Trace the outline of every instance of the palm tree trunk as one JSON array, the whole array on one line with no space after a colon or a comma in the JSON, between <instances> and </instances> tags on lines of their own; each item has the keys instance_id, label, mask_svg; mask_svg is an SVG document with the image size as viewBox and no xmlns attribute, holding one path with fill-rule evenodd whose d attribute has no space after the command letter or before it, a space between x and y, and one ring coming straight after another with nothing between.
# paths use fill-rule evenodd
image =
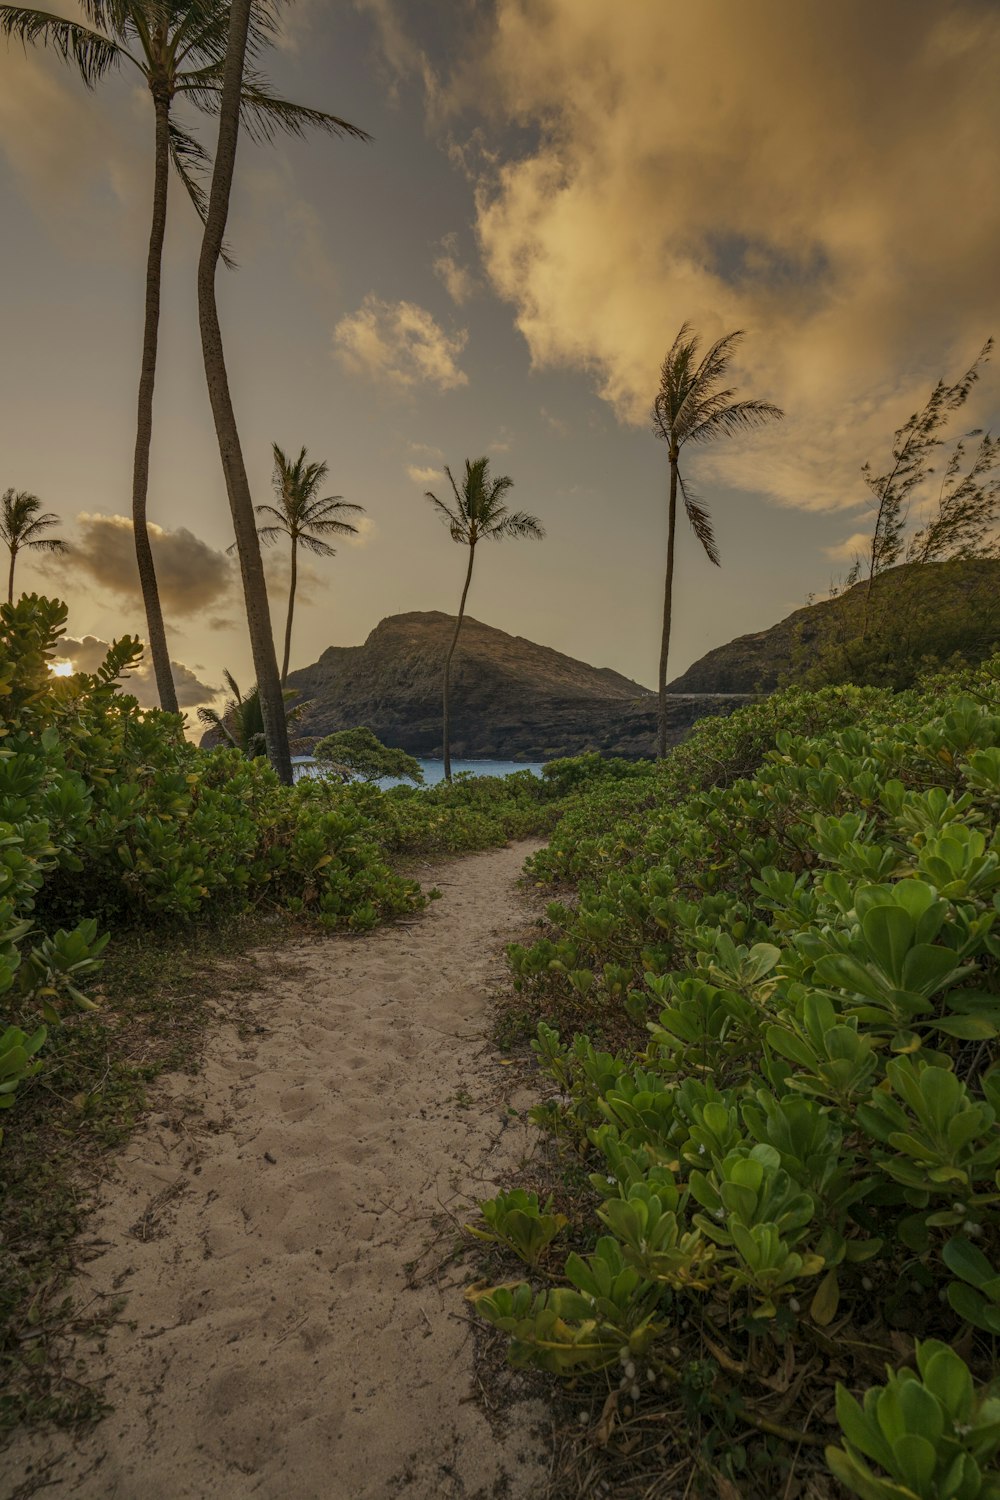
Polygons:
<instances>
[{"instance_id":1,"label":"palm tree trunk","mask_svg":"<svg viewBox=\"0 0 1000 1500\"><path fill-rule=\"evenodd\" d=\"M446 659L445 665L443 689L443 745L444 773L446 781L452 781L450 750L450 672L452 659L458 640L461 628L473 570L475 542L469 546L469 562L455 628Z\"/></svg>"},{"instance_id":2,"label":"palm tree trunk","mask_svg":"<svg viewBox=\"0 0 1000 1500\"><path fill-rule=\"evenodd\" d=\"M8 601L11 605L13 601L14 576L16 557L16 548L11 547L10 552L9 586L8 595Z\"/></svg>"},{"instance_id":3,"label":"palm tree trunk","mask_svg":"<svg viewBox=\"0 0 1000 1500\"><path fill-rule=\"evenodd\" d=\"M678 459L677 454L670 452L670 473L667 562L664 595L663 625L658 675L658 708L657 757L662 760L666 755L667 721L666 687L668 658L671 628L676 516Z\"/></svg>"},{"instance_id":4,"label":"palm tree trunk","mask_svg":"<svg viewBox=\"0 0 1000 1500\"><path fill-rule=\"evenodd\" d=\"M166 712L179 712L147 524L147 502L155 375L157 357L162 255L166 223L169 169L169 95L158 87L154 91L155 127L155 160L153 206L147 264L144 330L133 472L132 511L135 550L147 624L147 633L160 705Z\"/></svg>"},{"instance_id":5,"label":"palm tree trunk","mask_svg":"<svg viewBox=\"0 0 1000 1500\"><path fill-rule=\"evenodd\" d=\"M290 786L292 774L285 710L273 640L267 593L254 510L228 383L215 291L215 277L227 221L239 130L239 109L251 0L232 0L219 118L219 132L209 205L198 270L199 317L205 370L239 554L252 655L260 699L267 754L278 777Z\"/></svg>"},{"instance_id":6,"label":"palm tree trunk","mask_svg":"<svg viewBox=\"0 0 1000 1500\"><path fill-rule=\"evenodd\" d=\"M293 536L291 550L291 564L289 598L285 634L283 663L281 673L281 686L284 688L289 668L291 638L297 578L297 541Z\"/></svg>"}]
</instances>

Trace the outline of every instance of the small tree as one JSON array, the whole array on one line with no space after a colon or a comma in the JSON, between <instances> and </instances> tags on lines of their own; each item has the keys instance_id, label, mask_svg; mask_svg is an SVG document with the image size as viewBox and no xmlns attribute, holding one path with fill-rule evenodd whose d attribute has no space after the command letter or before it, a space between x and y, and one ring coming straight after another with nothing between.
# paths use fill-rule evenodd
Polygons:
<instances>
[{"instance_id":1,"label":"small tree","mask_svg":"<svg viewBox=\"0 0 1000 1500\"><path fill-rule=\"evenodd\" d=\"M399 778L422 784L424 780L423 770L418 761L401 749L384 745L367 726L359 726L327 735L314 747L313 755L317 761L343 774L357 777L367 782L373 782L385 778Z\"/></svg>"},{"instance_id":2,"label":"small tree","mask_svg":"<svg viewBox=\"0 0 1000 1500\"><path fill-rule=\"evenodd\" d=\"M544 538L544 531L537 518L524 512L510 512L504 503L504 497L514 485L509 476L491 477L487 456L473 461L466 459L464 481L460 491L447 465L445 472L453 490L454 504L447 503L428 491L426 496L449 529L452 540L467 547L469 553L467 571L455 627L445 660L443 691L443 754L445 779L451 782L450 733L450 673L452 660L461 629L473 570L476 545L483 540L499 540L516 537Z\"/></svg>"},{"instance_id":3,"label":"small tree","mask_svg":"<svg viewBox=\"0 0 1000 1500\"><path fill-rule=\"evenodd\" d=\"M869 461L862 466L862 475L873 498L873 530L868 555L862 640L871 626L875 580L904 556L906 525L912 500L933 472L932 459L945 440L942 432L950 416L964 405L989 358L993 341L989 338L972 366L953 385L939 379L924 407L895 432L891 449L892 463L886 471L876 475ZM967 438L981 435L975 430L959 442L947 466L937 516L913 538L913 561L939 560L944 556L975 556L975 550L996 516L997 488L984 482L984 476L998 463L997 445L986 436L967 475L961 476Z\"/></svg>"},{"instance_id":4,"label":"small tree","mask_svg":"<svg viewBox=\"0 0 1000 1500\"><path fill-rule=\"evenodd\" d=\"M679 487L688 519L708 558L718 567L720 561L710 514L685 485L679 466L680 451L687 442L702 443L745 432L782 417L783 411L770 403L758 400L734 400L735 390L724 386L733 354L744 335L738 330L715 342L699 363L697 359L699 340L686 322L678 333L661 367L660 385L652 410L653 431L668 445L669 488L667 560L658 683L658 757L666 754L667 720L666 687L672 613L677 494Z\"/></svg>"},{"instance_id":5,"label":"small tree","mask_svg":"<svg viewBox=\"0 0 1000 1500\"><path fill-rule=\"evenodd\" d=\"M198 709L198 718L208 729L217 731L224 741L250 759L262 757L267 753L264 721L259 691L255 683L244 696L230 671L224 669L223 676L232 696L221 714L212 708L204 707ZM308 703L291 704L298 695L294 689L284 692L286 724L290 727L294 725L307 707Z\"/></svg>"},{"instance_id":6,"label":"small tree","mask_svg":"<svg viewBox=\"0 0 1000 1500\"><path fill-rule=\"evenodd\" d=\"M42 502L33 494L8 488L0 500L0 540L9 548L10 556L8 602L13 603L14 575L18 552L22 550L34 550L52 553L67 551L66 543L60 539L45 537L41 534L59 523L60 517L54 513L41 513Z\"/></svg>"}]
</instances>

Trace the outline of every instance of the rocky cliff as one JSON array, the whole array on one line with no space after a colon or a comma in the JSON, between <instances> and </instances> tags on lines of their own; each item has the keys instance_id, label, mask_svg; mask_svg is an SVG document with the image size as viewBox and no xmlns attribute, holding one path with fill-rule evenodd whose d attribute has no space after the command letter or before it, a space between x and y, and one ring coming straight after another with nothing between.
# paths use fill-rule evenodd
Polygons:
<instances>
[{"instance_id":1,"label":"rocky cliff","mask_svg":"<svg viewBox=\"0 0 1000 1500\"><path fill-rule=\"evenodd\" d=\"M496 757L535 760L593 750L631 757L651 755L655 747L655 697L644 687L607 668L596 668L521 637L513 636L466 617L452 668L452 754L457 757ZM315 664L290 674L287 682L310 704L297 728L297 737L311 738L360 724L368 725L383 741L417 755L436 756L441 754L441 693L443 664L455 617L438 612L414 612L385 618L359 647L329 647ZM708 713L730 712L740 698L681 694L671 700L671 740L679 740L696 719Z\"/></svg>"}]
</instances>

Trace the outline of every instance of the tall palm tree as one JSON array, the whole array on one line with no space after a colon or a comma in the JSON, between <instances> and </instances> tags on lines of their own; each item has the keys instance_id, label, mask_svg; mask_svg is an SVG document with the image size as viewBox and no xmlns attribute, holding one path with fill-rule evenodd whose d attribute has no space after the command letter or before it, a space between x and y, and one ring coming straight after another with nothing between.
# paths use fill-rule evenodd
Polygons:
<instances>
[{"instance_id":1,"label":"tall palm tree","mask_svg":"<svg viewBox=\"0 0 1000 1500\"><path fill-rule=\"evenodd\" d=\"M720 565L711 516L685 484L679 468L680 451L687 442L702 443L754 429L784 416L782 409L760 400L734 400L735 391L724 385L732 355L745 334L737 330L717 340L698 363L699 340L687 323L683 324L662 364L660 384L651 413L654 433L668 444L669 478L668 538L662 633L658 678L658 757L663 758L666 752L667 721L666 684L671 624L677 500L678 487L683 498L686 515L707 556L716 566Z\"/></svg>"},{"instance_id":2,"label":"tall palm tree","mask_svg":"<svg viewBox=\"0 0 1000 1500\"><path fill-rule=\"evenodd\" d=\"M197 277L199 317L204 366L239 556L247 620L268 758L282 782L291 785L293 779L284 699L277 668L266 585L254 509L229 386L216 297L216 275L225 235L239 134L247 52L254 0L232 0L219 109L219 132Z\"/></svg>"},{"instance_id":3,"label":"tall palm tree","mask_svg":"<svg viewBox=\"0 0 1000 1500\"><path fill-rule=\"evenodd\" d=\"M300 545L317 556L332 557L336 550L323 539L330 535L356 535L357 527L340 517L347 512L362 513L364 506L344 501L340 495L319 498L318 492L328 473L327 462L306 463L307 449L303 447L297 459L290 461L277 444L273 442L274 472L273 483L278 505L261 504L256 507L257 516L270 518L270 523L258 528L258 535L265 545L271 545L286 536L291 544L290 582L281 681L283 687L287 679L297 579L297 550Z\"/></svg>"},{"instance_id":4,"label":"tall palm tree","mask_svg":"<svg viewBox=\"0 0 1000 1500\"><path fill-rule=\"evenodd\" d=\"M67 550L65 541L41 536L42 532L59 523L60 517L54 513L41 513L42 502L33 494L8 488L0 499L0 540L10 551L8 602L13 603L14 574L18 551L29 549L48 552L63 552Z\"/></svg>"},{"instance_id":5,"label":"tall palm tree","mask_svg":"<svg viewBox=\"0 0 1000 1500\"><path fill-rule=\"evenodd\" d=\"M175 713L178 708L147 525L147 497L160 305L161 270L171 160L203 221L207 206L200 176L211 160L206 150L172 115L178 96L208 114L218 113L230 10L229 0L78 0L90 25L82 25L24 5L0 4L0 31L23 42L50 46L92 89L113 68L134 67L146 83L154 109L153 198L146 276L145 313L133 472L132 513L136 552L151 654L161 707ZM244 123L256 139L269 140L280 130L299 136L312 126L366 140L367 134L337 117L278 98L254 64L277 30L276 7L263 0L252 0L247 49L250 66L245 73L240 100Z\"/></svg>"},{"instance_id":6,"label":"tall palm tree","mask_svg":"<svg viewBox=\"0 0 1000 1500\"><path fill-rule=\"evenodd\" d=\"M461 629L473 570L476 546L480 541L524 537L543 539L545 532L537 518L525 512L511 512L503 500L513 486L513 481L509 476L492 477L487 456L474 461L466 460L462 488L458 487L450 469L444 467L454 495L454 504L443 501L431 492L426 492L426 497L436 508L444 524L448 526L452 540L469 548L468 564L457 619L445 661L443 688L443 753L445 779L451 781L450 736L450 674L452 660Z\"/></svg>"}]
</instances>

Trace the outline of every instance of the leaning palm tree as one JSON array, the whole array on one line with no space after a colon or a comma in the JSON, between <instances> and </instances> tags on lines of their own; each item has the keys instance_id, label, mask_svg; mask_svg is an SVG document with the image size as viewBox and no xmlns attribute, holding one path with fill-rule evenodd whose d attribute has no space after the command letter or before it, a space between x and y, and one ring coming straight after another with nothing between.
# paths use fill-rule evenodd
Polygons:
<instances>
[{"instance_id":1,"label":"leaning palm tree","mask_svg":"<svg viewBox=\"0 0 1000 1500\"><path fill-rule=\"evenodd\" d=\"M453 491L454 505L426 491L426 497L436 508L443 522L448 526L452 540L467 547L469 554L466 576L455 626L445 661L443 688L443 753L445 779L451 782L450 735L450 673L452 660L461 630L473 569L476 545L481 541L521 537L543 538L545 533L537 518L525 512L510 512L504 503L504 497L513 486L513 481L509 476L491 477L487 456L474 461L466 460L464 480L460 490L448 466L444 470Z\"/></svg>"},{"instance_id":2,"label":"leaning palm tree","mask_svg":"<svg viewBox=\"0 0 1000 1500\"><path fill-rule=\"evenodd\" d=\"M752 400L734 401L735 391L724 386L731 358L744 333L735 331L717 340L698 363L699 340L687 323L683 324L661 366L660 386L652 409L653 432L668 444L669 478L668 537L662 635L658 679L658 757L663 758L666 752L667 720L666 692L667 668L671 626L677 497L679 487L688 519L707 556L717 567L721 563L710 514L686 486L679 468L680 449L688 442L700 443L751 430L784 416L782 410L766 401Z\"/></svg>"},{"instance_id":3,"label":"leaning palm tree","mask_svg":"<svg viewBox=\"0 0 1000 1500\"><path fill-rule=\"evenodd\" d=\"M60 517L54 513L41 513L42 502L34 494L9 488L0 499L0 540L10 551L8 602L13 603L14 576L17 556L19 551L28 549L53 553L67 551L66 543L59 539L44 537L42 533L59 523Z\"/></svg>"},{"instance_id":4,"label":"leaning palm tree","mask_svg":"<svg viewBox=\"0 0 1000 1500\"><path fill-rule=\"evenodd\" d=\"M174 103L181 97L208 114L218 113L230 10L229 0L78 0L89 25L80 24L28 6L0 4L0 31L23 42L50 46L92 89L112 68L135 67L148 88L154 110L153 201L146 275L145 314L133 472L132 513L136 552L151 654L161 708L176 713L178 708L146 519L154 387L157 355L162 258L171 160L203 221L207 204L200 176L211 160L201 143L174 119ZM276 7L265 0L252 0L246 53L250 64L244 75L240 104L244 122L255 139L270 140L279 130L301 136L311 126L366 140L367 134L337 117L275 97L255 61L277 31Z\"/></svg>"},{"instance_id":5,"label":"leaning palm tree","mask_svg":"<svg viewBox=\"0 0 1000 1500\"><path fill-rule=\"evenodd\" d=\"M268 758L282 782L291 785L293 778L284 701L277 666L266 585L254 509L228 381L216 295L216 275L226 229L239 133L246 58L254 0L232 0L219 109L219 132L197 277L199 318L204 367L239 556L247 620Z\"/></svg>"},{"instance_id":6,"label":"leaning palm tree","mask_svg":"<svg viewBox=\"0 0 1000 1500\"><path fill-rule=\"evenodd\" d=\"M297 579L297 552L300 545L315 555L330 557L335 556L335 550L324 538L331 535L357 535L357 527L341 517L347 513L362 513L364 506L344 501L340 495L319 498L318 493L329 471L326 462L306 463L307 450L303 447L297 459L292 462L275 442L272 446L274 462L273 483L278 505L263 504L256 506L257 515L268 519L268 524L258 527L258 535L265 545L272 545L283 537L289 539L291 551L290 582L281 681L283 687L287 679Z\"/></svg>"},{"instance_id":7,"label":"leaning palm tree","mask_svg":"<svg viewBox=\"0 0 1000 1500\"><path fill-rule=\"evenodd\" d=\"M197 710L198 719L210 730L215 731L225 743L241 752L248 759L263 757L266 752L264 725L258 688L254 683L244 696L229 670L224 670L223 675L231 696L221 713L211 708L202 707ZM309 705L305 703L291 704L298 694L291 689L284 694L286 702L286 722L290 726L295 724Z\"/></svg>"}]
</instances>

